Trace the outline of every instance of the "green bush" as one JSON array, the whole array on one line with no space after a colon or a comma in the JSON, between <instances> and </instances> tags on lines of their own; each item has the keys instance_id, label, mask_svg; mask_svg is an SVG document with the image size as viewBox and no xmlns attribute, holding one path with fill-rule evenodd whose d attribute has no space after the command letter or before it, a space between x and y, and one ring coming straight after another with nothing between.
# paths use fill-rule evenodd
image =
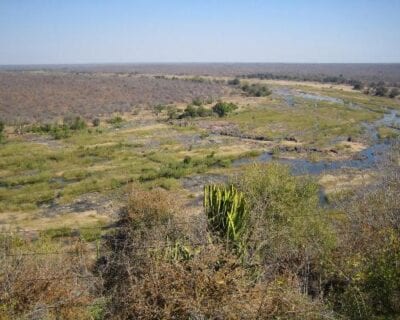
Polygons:
<instances>
[{"instance_id":1,"label":"green bush","mask_svg":"<svg viewBox=\"0 0 400 320\"><path fill-rule=\"evenodd\" d=\"M389 97L392 98L394 98L400 94L399 89L395 88L392 88L389 93Z\"/></svg>"},{"instance_id":2,"label":"green bush","mask_svg":"<svg viewBox=\"0 0 400 320\"><path fill-rule=\"evenodd\" d=\"M351 319L396 319L400 313L400 239L398 214L400 207L398 196L400 189L399 170L397 166L393 169L388 169L383 178L373 189L363 190L341 200L340 207L346 215L346 220L338 226L342 241L336 250L336 254L326 266L325 282L329 284L329 289L325 291L329 302L333 305L337 312Z\"/></svg>"},{"instance_id":3,"label":"green bush","mask_svg":"<svg viewBox=\"0 0 400 320\"><path fill-rule=\"evenodd\" d=\"M288 167L277 163L264 164L256 164L248 168L235 182L236 187L244 193L249 206L250 216L248 240L253 246L250 251L254 252L254 258L264 264L280 264L294 271L298 263L307 259L318 258L321 252L328 253L335 243L329 231L329 225L319 205L319 188L317 184L307 178L293 176L290 172Z\"/></svg>"},{"instance_id":4,"label":"green bush","mask_svg":"<svg viewBox=\"0 0 400 320\"><path fill-rule=\"evenodd\" d=\"M222 102L218 102L212 109L214 113L216 113L219 117L223 117L230 113L238 108L236 104L232 103Z\"/></svg>"},{"instance_id":5,"label":"green bush","mask_svg":"<svg viewBox=\"0 0 400 320\"><path fill-rule=\"evenodd\" d=\"M123 121L123 118L120 116L115 116L112 118L107 120L107 123L111 124L115 126L120 126Z\"/></svg>"},{"instance_id":6,"label":"green bush","mask_svg":"<svg viewBox=\"0 0 400 320\"><path fill-rule=\"evenodd\" d=\"M94 127L98 127L100 124L100 119L99 118L95 118L92 120L92 124Z\"/></svg>"},{"instance_id":7,"label":"green bush","mask_svg":"<svg viewBox=\"0 0 400 320\"><path fill-rule=\"evenodd\" d=\"M79 116L74 116L76 117L70 116L72 117L64 117L63 121L63 125L69 129L74 131L79 130L81 130L87 127L85 120L83 119Z\"/></svg>"},{"instance_id":8,"label":"green bush","mask_svg":"<svg viewBox=\"0 0 400 320\"><path fill-rule=\"evenodd\" d=\"M267 86L258 84L254 84L248 85L250 84L244 84L241 88L242 90L246 92L248 96L260 97L264 97L269 95L272 93Z\"/></svg>"},{"instance_id":9,"label":"green bush","mask_svg":"<svg viewBox=\"0 0 400 320\"><path fill-rule=\"evenodd\" d=\"M52 124L48 123L42 124L37 125L37 124L32 125L25 129L26 131L41 134L48 134L55 139L63 139L71 136L71 133L81 131L87 127L85 120L78 116L75 117L65 117L62 124L56 123Z\"/></svg>"},{"instance_id":10,"label":"green bush","mask_svg":"<svg viewBox=\"0 0 400 320\"><path fill-rule=\"evenodd\" d=\"M192 100L192 105L197 106L202 106L203 104L203 100L201 98L197 97Z\"/></svg>"},{"instance_id":11,"label":"green bush","mask_svg":"<svg viewBox=\"0 0 400 320\"><path fill-rule=\"evenodd\" d=\"M240 79L236 78L229 80L228 81L228 85L234 85L232 86L240 85Z\"/></svg>"},{"instance_id":12,"label":"green bush","mask_svg":"<svg viewBox=\"0 0 400 320\"><path fill-rule=\"evenodd\" d=\"M167 111L168 119L172 120L173 119L177 119L178 117L178 111L176 107L177 106L168 106Z\"/></svg>"},{"instance_id":13,"label":"green bush","mask_svg":"<svg viewBox=\"0 0 400 320\"><path fill-rule=\"evenodd\" d=\"M210 116L212 115L212 111L208 109L207 109L203 106L188 105L185 109L183 113L179 116L180 119L190 117L194 118L195 117L205 117Z\"/></svg>"}]
</instances>

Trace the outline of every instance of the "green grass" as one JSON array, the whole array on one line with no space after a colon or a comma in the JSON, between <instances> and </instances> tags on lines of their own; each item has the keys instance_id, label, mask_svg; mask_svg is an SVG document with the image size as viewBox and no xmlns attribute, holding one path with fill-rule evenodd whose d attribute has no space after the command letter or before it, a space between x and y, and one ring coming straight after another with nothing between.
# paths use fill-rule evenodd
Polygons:
<instances>
[{"instance_id":1,"label":"green grass","mask_svg":"<svg viewBox=\"0 0 400 320\"><path fill-rule=\"evenodd\" d=\"M240 126L241 131L247 134L261 135L275 139L282 139L288 136L294 136L303 143L323 146L329 144L338 137L343 137L344 139L349 136L355 137L359 136L363 133L362 122L370 122L378 119L382 116L378 113L367 110L358 110L350 109L345 106L338 104L326 102L315 102L311 103L303 99L296 98L296 107L289 107L270 105L260 105L250 110L244 111L232 116L228 117L228 120Z\"/></svg>"},{"instance_id":2,"label":"green grass","mask_svg":"<svg viewBox=\"0 0 400 320\"><path fill-rule=\"evenodd\" d=\"M394 139L400 136L400 131L396 129L385 127L379 127L378 130L378 137L381 139Z\"/></svg>"},{"instance_id":3,"label":"green grass","mask_svg":"<svg viewBox=\"0 0 400 320\"><path fill-rule=\"evenodd\" d=\"M203 173L216 169L227 170L234 159L242 157L257 157L262 151L236 148L237 140L227 138L220 144L207 142L209 130L199 124L203 121L230 123L238 126L243 133L264 136L279 140L289 136L294 136L305 145L332 146L337 145L337 139L350 137L357 138L363 135L362 123L373 121L382 117L383 105L399 108L397 102L391 99L372 97L354 92L347 92L330 89L317 89L307 87L305 90L344 99L362 105L359 109L350 108L346 105L324 102L318 102L295 98L295 107L288 107L278 99L271 98L262 100L262 104L256 105L252 101L248 106L246 97L240 105L240 111L234 113L221 120L217 118L203 120L197 119L189 126L170 125L156 122L148 126L139 126L128 119L124 120L122 128L117 128L106 122L96 129L75 130L70 136L55 144L50 140L40 144L23 136L8 137L0 149L0 212L35 211L43 204L54 202L65 204L75 200L84 194L92 192L108 193L119 190L132 181L142 181L148 188L157 186L170 190L178 190L179 184L178 179L196 173ZM382 138L392 137L396 134L392 129L380 128L379 133ZM193 135L200 135L203 140L201 144L188 145ZM192 157L189 163L183 162L186 156ZM212 152L216 154L212 157L206 157Z\"/></svg>"}]
</instances>

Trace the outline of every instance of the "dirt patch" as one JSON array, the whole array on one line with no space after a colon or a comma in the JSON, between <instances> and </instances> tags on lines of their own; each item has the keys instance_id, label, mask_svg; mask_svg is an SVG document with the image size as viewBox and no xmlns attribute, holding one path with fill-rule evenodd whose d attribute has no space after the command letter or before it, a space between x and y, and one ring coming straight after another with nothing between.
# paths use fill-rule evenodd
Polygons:
<instances>
[{"instance_id":1,"label":"dirt patch","mask_svg":"<svg viewBox=\"0 0 400 320\"><path fill-rule=\"evenodd\" d=\"M319 183L323 186L326 194L335 193L345 190L348 190L356 188L367 185L372 181L373 177L373 172L358 172L356 173L332 174L325 174L319 179Z\"/></svg>"},{"instance_id":2,"label":"dirt patch","mask_svg":"<svg viewBox=\"0 0 400 320\"><path fill-rule=\"evenodd\" d=\"M346 150L352 153L356 153L366 149L369 147L365 144L360 142L352 142L345 141L338 143L338 146L342 147Z\"/></svg>"},{"instance_id":3,"label":"dirt patch","mask_svg":"<svg viewBox=\"0 0 400 320\"><path fill-rule=\"evenodd\" d=\"M42 206L40 214L44 217L54 217L59 215L63 215L71 213L75 213L77 214L90 211L92 212L96 212L96 214L105 215L111 217L115 216L123 206L115 204L117 203L121 203L120 201L116 201L110 196L105 196L98 193L89 193L82 196L75 200L71 203L65 204L61 204L56 201L52 203Z\"/></svg>"}]
</instances>

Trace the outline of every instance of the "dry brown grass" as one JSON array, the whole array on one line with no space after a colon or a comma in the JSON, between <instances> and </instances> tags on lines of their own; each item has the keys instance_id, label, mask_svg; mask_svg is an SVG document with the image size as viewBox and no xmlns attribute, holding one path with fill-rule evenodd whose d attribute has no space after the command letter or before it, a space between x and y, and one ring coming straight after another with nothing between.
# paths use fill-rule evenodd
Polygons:
<instances>
[{"instance_id":1,"label":"dry brown grass","mask_svg":"<svg viewBox=\"0 0 400 320\"><path fill-rule=\"evenodd\" d=\"M78 306L93 303L96 284L90 273L90 259L79 252L85 249L78 243L64 250L77 252L77 255L63 254L49 255L45 253L54 252L62 248L46 242L34 245L34 247L24 244L25 240L13 237L2 239L3 244L8 244L1 254L0 263L0 319L88 319L92 319L86 309ZM38 250L38 254L32 254Z\"/></svg>"},{"instance_id":2,"label":"dry brown grass","mask_svg":"<svg viewBox=\"0 0 400 320\"><path fill-rule=\"evenodd\" d=\"M106 253L98 262L96 270L104 283L104 294L108 301L106 308L106 318L115 319L269 319L273 318L292 319L322 319L327 313L320 302L312 300L301 292L301 283L296 275L285 272L277 276L259 273L252 267L247 266L235 255L209 233L203 220L194 220L188 225L175 218L171 209L177 207L173 198L163 190L145 191L135 188L131 194L127 210L122 216L120 222L121 229L110 235L105 241Z\"/></svg>"}]
</instances>

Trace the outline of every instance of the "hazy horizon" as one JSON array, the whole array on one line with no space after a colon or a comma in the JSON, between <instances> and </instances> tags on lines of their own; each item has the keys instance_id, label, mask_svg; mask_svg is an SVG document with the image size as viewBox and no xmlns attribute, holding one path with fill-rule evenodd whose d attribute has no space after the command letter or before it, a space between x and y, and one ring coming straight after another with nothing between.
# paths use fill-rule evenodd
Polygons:
<instances>
[{"instance_id":1,"label":"hazy horizon","mask_svg":"<svg viewBox=\"0 0 400 320\"><path fill-rule=\"evenodd\" d=\"M5 0L0 3L1 18L0 23L0 65L65 65L88 64L152 64L201 63L311 63L326 64L359 63L373 64L380 63L400 63L400 18L400 1L392 0L375 1L369 0L310 1L302 0L294 2L273 0L269 1L253 0L247 1L231 0L192 2L177 0L165 2L160 0L144 1L117 0L113 1L73 0L66 2L45 0L31 1L25 0L17 1Z\"/></svg>"}]
</instances>

